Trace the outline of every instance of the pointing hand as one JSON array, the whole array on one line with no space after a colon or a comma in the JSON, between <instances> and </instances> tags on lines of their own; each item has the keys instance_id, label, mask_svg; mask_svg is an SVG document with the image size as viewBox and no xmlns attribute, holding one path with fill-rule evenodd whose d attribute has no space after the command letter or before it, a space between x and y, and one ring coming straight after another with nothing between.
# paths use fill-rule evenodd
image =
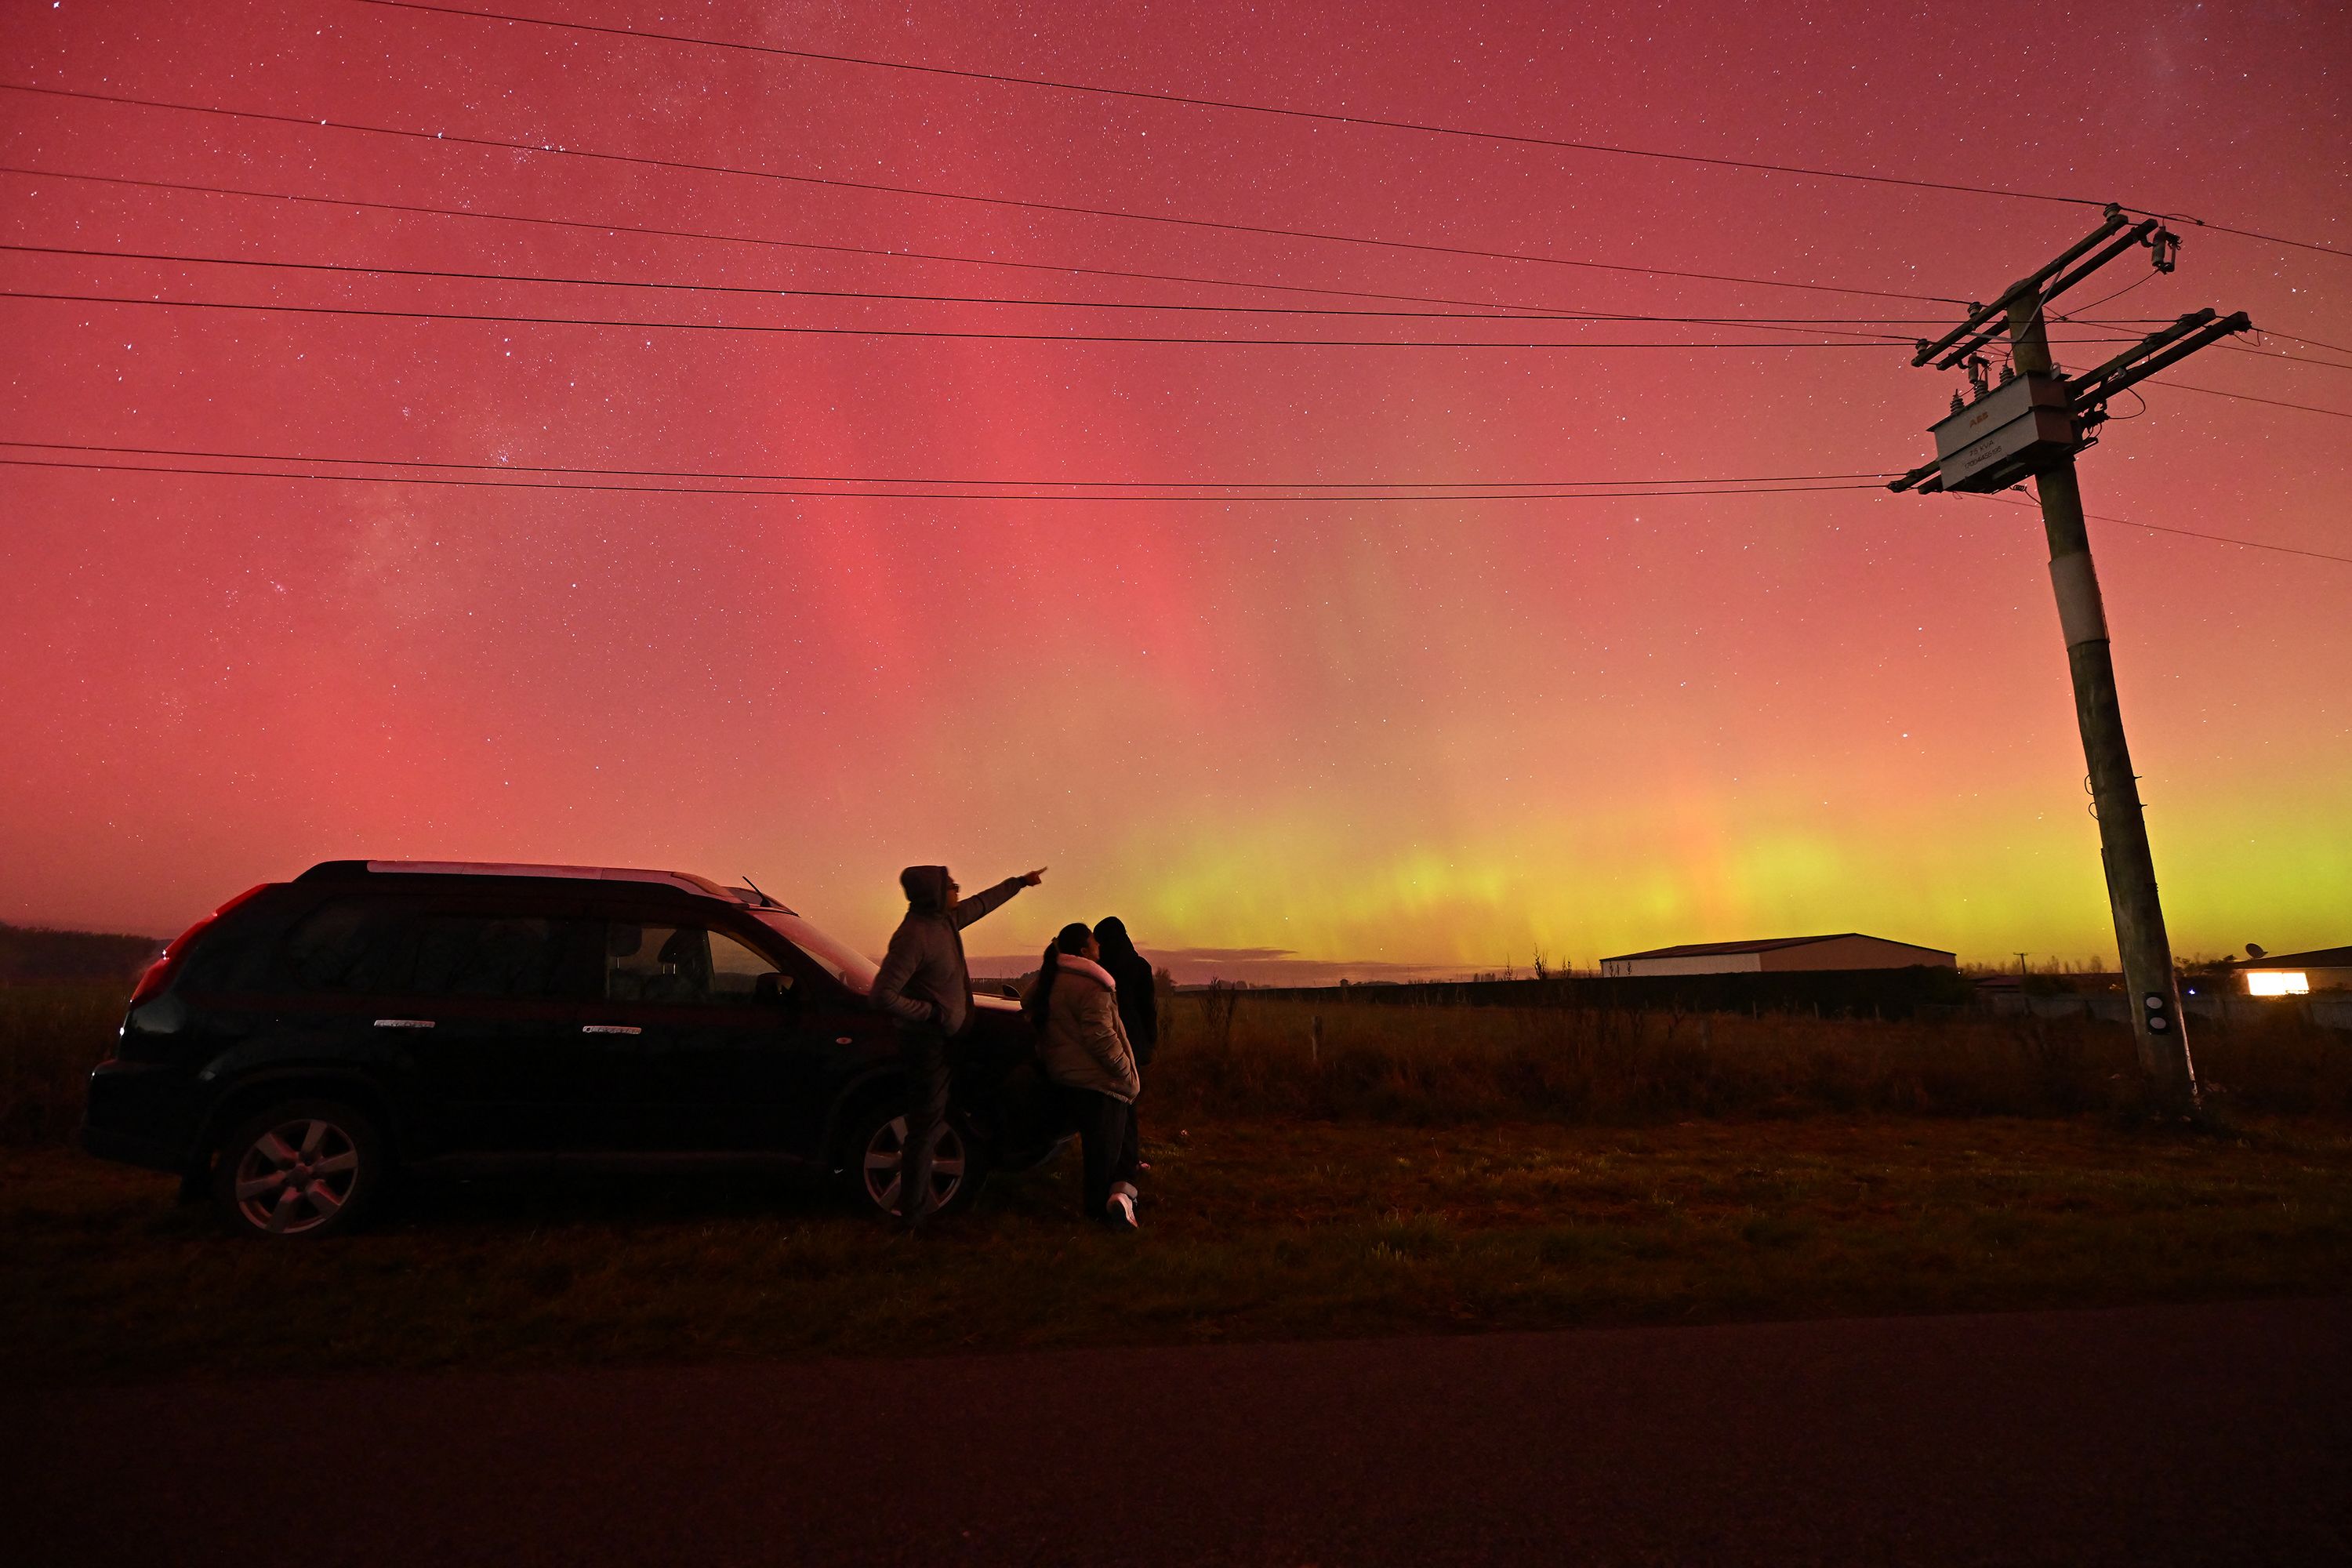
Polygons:
<instances>
[{"instance_id":1,"label":"pointing hand","mask_svg":"<svg viewBox=\"0 0 2352 1568\"><path fill-rule=\"evenodd\" d=\"M1041 883L1045 868L1040 868L1024 874L1019 879L1024 886L1034 887Z\"/></svg>"}]
</instances>

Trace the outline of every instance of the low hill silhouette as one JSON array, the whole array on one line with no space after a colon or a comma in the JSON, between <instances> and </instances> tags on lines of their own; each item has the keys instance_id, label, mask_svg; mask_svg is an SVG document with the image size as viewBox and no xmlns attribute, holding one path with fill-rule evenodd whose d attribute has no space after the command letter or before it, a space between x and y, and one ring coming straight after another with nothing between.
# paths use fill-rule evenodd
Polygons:
<instances>
[{"instance_id":1,"label":"low hill silhouette","mask_svg":"<svg viewBox=\"0 0 2352 1568\"><path fill-rule=\"evenodd\" d=\"M132 980L163 946L163 939L142 935L89 932L20 926L0 922L0 984L85 980Z\"/></svg>"}]
</instances>

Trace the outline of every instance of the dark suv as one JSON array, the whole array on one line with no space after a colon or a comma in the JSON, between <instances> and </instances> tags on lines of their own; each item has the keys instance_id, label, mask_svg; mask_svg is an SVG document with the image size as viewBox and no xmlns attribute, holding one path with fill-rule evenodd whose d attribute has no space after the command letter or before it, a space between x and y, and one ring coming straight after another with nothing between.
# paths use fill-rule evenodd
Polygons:
<instances>
[{"instance_id":1,"label":"dark suv","mask_svg":"<svg viewBox=\"0 0 2352 1568\"><path fill-rule=\"evenodd\" d=\"M866 1003L875 965L759 891L654 869L336 860L238 896L174 942L136 985L113 1057L92 1072L82 1142L92 1154L175 1173L211 1193L234 1228L253 1235L320 1237L350 1228L400 1170L482 1173L524 1166L796 1163L836 1173L870 1205L897 1206L904 1100L892 1024ZM959 1043L954 1096L932 1170L941 1208L968 1205L990 1170L1024 1170L1049 1157L1062 1139L1017 1005L982 994L973 1028Z\"/></svg>"}]
</instances>

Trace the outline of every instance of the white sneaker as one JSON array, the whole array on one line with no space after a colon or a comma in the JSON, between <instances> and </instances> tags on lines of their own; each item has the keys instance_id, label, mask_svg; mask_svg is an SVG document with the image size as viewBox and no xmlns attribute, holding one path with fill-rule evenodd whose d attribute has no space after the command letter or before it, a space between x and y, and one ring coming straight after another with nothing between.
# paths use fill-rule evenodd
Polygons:
<instances>
[{"instance_id":1,"label":"white sneaker","mask_svg":"<svg viewBox=\"0 0 2352 1568\"><path fill-rule=\"evenodd\" d=\"M1111 1227L1118 1230L1132 1231L1139 1228L1132 1197L1122 1192L1115 1192L1109 1199L1106 1209L1106 1219Z\"/></svg>"}]
</instances>

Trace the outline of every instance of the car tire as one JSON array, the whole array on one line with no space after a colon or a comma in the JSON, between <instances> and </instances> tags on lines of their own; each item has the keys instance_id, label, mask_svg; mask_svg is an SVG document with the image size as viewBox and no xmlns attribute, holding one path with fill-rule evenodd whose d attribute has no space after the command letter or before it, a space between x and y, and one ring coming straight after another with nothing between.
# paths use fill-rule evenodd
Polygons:
<instances>
[{"instance_id":1,"label":"car tire","mask_svg":"<svg viewBox=\"0 0 2352 1568\"><path fill-rule=\"evenodd\" d=\"M893 1102L872 1109L855 1121L845 1148L845 1173L852 1200L867 1212L894 1218L898 1197L898 1178L906 1129L904 1110ZM936 1204L929 1216L935 1218L966 1210L975 1202L988 1173L987 1161L980 1145L960 1126L952 1115L942 1122L934 1150L933 1187Z\"/></svg>"},{"instance_id":2,"label":"car tire","mask_svg":"<svg viewBox=\"0 0 2352 1568\"><path fill-rule=\"evenodd\" d=\"M218 1146L211 1181L216 1208L232 1233L256 1238L311 1241L347 1233L362 1223L388 1181L388 1149L372 1121L352 1105L326 1099L283 1101L242 1120Z\"/></svg>"}]
</instances>

